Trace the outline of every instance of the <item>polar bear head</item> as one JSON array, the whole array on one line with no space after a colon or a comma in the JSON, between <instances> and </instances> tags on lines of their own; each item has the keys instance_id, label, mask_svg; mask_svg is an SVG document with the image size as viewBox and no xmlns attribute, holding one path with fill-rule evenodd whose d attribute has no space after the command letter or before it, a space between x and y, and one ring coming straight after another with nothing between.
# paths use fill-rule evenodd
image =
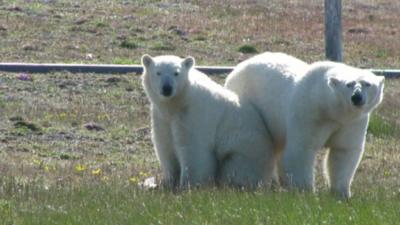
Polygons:
<instances>
[{"instance_id":1,"label":"polar bear head","mask_svg":"<svg viewBox=\"0 0 400 225\"><path fill-rule=\"evenodd\" d=\"M327 73L329 85L340 97L345 105L350 106L351 109L368 113L381 103L383 97L384 81L385 80L383 76L377 76L368 70L360 69L342 64L337 64L337 65L328 70Z\"/></svg>"},{"instance_id":2,"label":"polar bear head","mask_svg":"<svg viewBox=\"0 0 400 225\"><path fill-rule=\"evenodd\" d=\"M176 56L167 55L163 56L152 57L146 54L142 56L142 64L144 68L143 74L142 76L143 82L146 92L153 101L157 99L160 101L166 101L173 98L181 93L185 88L188 83L188 78L189 70L193 67L195 62L194 58L190 57L183 59Z\"/></svg>"}]
</instances>

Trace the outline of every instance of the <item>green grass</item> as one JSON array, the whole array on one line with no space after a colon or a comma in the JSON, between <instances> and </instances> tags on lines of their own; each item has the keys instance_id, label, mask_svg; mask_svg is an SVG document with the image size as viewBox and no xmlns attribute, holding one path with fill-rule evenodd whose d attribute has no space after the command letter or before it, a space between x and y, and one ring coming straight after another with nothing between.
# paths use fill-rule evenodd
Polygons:
<instances>
[{"instance_id":1,"label":"green grass","mask_svg":"<svg viewBox=\"0 0 400 225\"><path fill-rule=\"evenodd\" d=\"M275 192L262 190L248 192L226 189L206 189L175 193L159 190L144 190L137 185L149 177L159 178L160 170L150 138L149 103L141 87L140 77L134 74L118 75L74 74L66 73L33 74L33 81L21 81L16 78L18 74L0 72L0 224L220 224L399 224L400 198L400 159L399 80L386 80L385 96L382 104L371 116L364 155L352 185L354 197L348 201L338 201L330 195L322 178L319 161L317 168L317 194L290 193L280 190ZM202 65L234 65L248 57L243 52L283 51L310 62L323 59L323 1L240 1L227 7L225 0L208 1L200 0L177 3L169 1L76 1L40 1L6 0L0 6L0 41L0 61L101 63L131 64L140 62L140 58L145 52L154 56L161 54L192 55ZM399 32L388 24L400 24L400 19L395 12L400 8L390 0L363 2L363 7L374 10L361 10L357 1L346 2L343 13L345 62L356 66L390 68L400 68L400 39L395 35ZM370 33L360 34L347 32L353 23L360 29L367 23ZM100 131L89 130L84 127L88 122L104 128ZM223 83L223 78L215 78L218 82ZM242 53L237 47L243 47ZM86 57L90 53L93 57Z\"/></svg>"},{"instance_id":2,"label":"green grass","mask_svg":"<svg viewBox=\"0 0 400 225\"><path fill-rule=\"evenodd\" d=\"M98 181L77 186L70 186L66 185L48 188L38 185L23 185L14 180L2 178L0 185L1 194L8 196L13 193L12 197L3 198L0 202L0 216L3 220L3 224L130 224L276 224L396 224L399 218L398 209L400 205L400 193L389 195L378 191L372 195L357 197L348 202L339 201L326 194L317 195L297 193L276 193L264 191L246 192L227 190L205 189L173 194L167 191L141 189L131 184Z\"/></svg>"},{"instance_id":3,"label":"green grass","mask_svg":"<svg viewBox=\"0 0 400 225\"><path fill-rule=\"evenodd\" d=\"M150 138L149 107L147 99L141 87L140 77L133 74L119 75L72 74L66 73L32 74L33 81L21 81L16 78L18 74L4 73L0 77L0 103L2 111L0 115L0 214L3 224L228 224L396 224L400 217L397 213L400 206L399 177L400 169L398 164L400 160L399 145L398 105L396 101L400 84L399 80L386 80L385 99L381 106L372 114L367 137L366 150L352 185L354 197L348 201L339 201L330 195L320 173L320 163L317 169L317 194L288 193L282 190L274 191L259 190L252 192L212 188L176 193L159 190L144 190L137 185L149 177L159 178L160 171ZM87 130L83 125L91 121L102 127L102 131ZM215 77L218 82L223 82L221 78Z\"/></svg>"},{"instance_id":4,"label":"green grass","mask_svg":"<svg viewBox=\"0 0 400 225\"><path fill-rule=\"evenodd\" d=\"M376 114L372 114L370 118L368 129L368 133L378 137L398 137L400 134L399 126L398 128L395 124L391 123L380 116Z\"/></svg>"},{"instance_id":5,"label":"green grass","mask_svg":"<svg viewBox=\"0 0 400 225\"><path fill-rule=\"evenodd\" d=\"M378 50L376 53L376 57L381 58L387 58L388 57L388 53L387 50L383 49L385 50Z\"/></svg>"},{"instance_id":6,"label":"green grass","mask_svg":"<svg viewBox=\"0 0 400 225\"><path fill-rule=\"evenodd\" d=\"M167 42L157 42L153 44L154 45L150 47L151 50L160 51L173 51L177 48L171 43Z\"/></svg>"},{"instance_id":7,"label":"green grass","mask_svg":"<svg viewBox=\"0 0 400 225\"><path fill-rule=\"evenodd\" d=\"M139 47L136 40L132 40L128 39L129 40L123 40L120 45L120 47L130 49L135 49Z\"/></svg>"},{"instance_id":8,"label":"green grass","mask_svg":"<svg viewBox=\"0 0 400 225\"><path fill-rule=\"evenodd\" d=\"M122 58L119 57L115 58L112 62L112 64L138 64L138 62L134 60L127 58Z\"/></svg>"},{"instance_id":9,"label":"green grass","mask_svg":"<svg viewBox=\"0 0 400 225\"><path fill-rule=\"evenodd\" d=\"M246 44L247 45L243 45L238 48L238 51L242 53L252 54L257 53L258 53L257 49L254 46Z\"/></svg>"}]
</instances>

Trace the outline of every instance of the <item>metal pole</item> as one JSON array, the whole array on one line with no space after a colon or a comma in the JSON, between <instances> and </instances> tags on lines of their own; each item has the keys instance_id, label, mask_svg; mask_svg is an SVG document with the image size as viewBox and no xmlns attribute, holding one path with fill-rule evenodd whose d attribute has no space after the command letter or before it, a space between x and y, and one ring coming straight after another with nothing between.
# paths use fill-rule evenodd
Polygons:
<instances>
[{"instance_id":1,"label":"metal pole","mask_svg":"<svg viewBox=\"0 0 400 225\"><path fill-rule=\"evenodd\" d=\"M342 5L340 0L325 0L325 48L326 58L333 61L341 62L343 61L342 50L342 34L341 11Z\"/></svg>"}]
</instances>

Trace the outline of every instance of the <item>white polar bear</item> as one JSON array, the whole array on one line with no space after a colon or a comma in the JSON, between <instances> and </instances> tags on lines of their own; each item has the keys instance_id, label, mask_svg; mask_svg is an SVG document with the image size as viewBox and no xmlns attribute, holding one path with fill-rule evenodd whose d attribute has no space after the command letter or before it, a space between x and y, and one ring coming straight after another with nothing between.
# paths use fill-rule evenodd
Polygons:
<instances>
[{"instance_id":1,"label":"white polar bear","mask_svg":"<svg viewBox=\"0 0 400 225\"><path fill-rule=\"evenodd\" d=\"M314 190L314 167L317 150L326 147L330 149L325 162L325 169L332 192L346 198L351 197L350 186L364 150L365 137L370 113L383 99L384 78L375 75L369 71L356 68L339 63L329 62L317 62L310 65L300 60L282 53L273 53L267 52L249 59L239 64L227 78L225 86L238 94L241 100L250 100L261 113L273 140L276 157L280 157L283 149L282 162L283 172L285 183L303 190Z\"/></svg>"},{"instance_id":2,"label":"white polar bear","mask_svg":"<svg viewBox=\"0 0 400 225\"><path fill-rule=\"evenodd\" d=\"M261 184L267 185L266 181L270 181L273 168L273 148L265 126L261 117L249 103L239 100L237 95L211 80L204 74L194 69L194 58L188 57L184 59L174 56L159 56L153 58L145 54L142 58L144 69L142 77L142 84L151 104L152 138L157 155L160 162L163 175L162 185L170 188L195 186L216 183L228 184L252 188Z\"/></svg>"}]
</instances>

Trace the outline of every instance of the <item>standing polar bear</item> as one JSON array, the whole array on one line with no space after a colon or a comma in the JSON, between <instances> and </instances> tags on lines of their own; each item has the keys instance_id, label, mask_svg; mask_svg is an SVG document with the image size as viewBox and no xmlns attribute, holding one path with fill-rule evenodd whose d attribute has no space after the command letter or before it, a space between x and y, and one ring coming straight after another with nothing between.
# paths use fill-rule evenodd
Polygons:
<instances>
[{"instance_id":1,"label":"standing polar bear","mask_svg":"<svg viewBox=\"0 0 400 225\"><path fill-rule=\"evenodd\" d=\"M151 104L152 138L157 155L160 162L163 175L163 185L170 188L211 184L215 182L253 188L270 180L273 169L273 147L261 117L249 103L239 100L237 95L211 80L204 74L194 69L194 58L188 57L184 59L174 56L159 56L153 58L147 54L141 58L144 69L142 77L142 84Z\"/></svg>"},{"instance_id":2,"label":"standing polar bear","mask_svg":"<svg viewBox=\"0 0 400 225\"><path fill-rule=\"evenodd\" d=\"M239 64L227 78L225 86L238 94L240 99L244 101L251 101L261 113L273 140L276 155L282 154L281 163L284 182L302 190L314 190L314 167L317 150L326 147L330 149L325 162L325 172L328 177L332 192L346 198L351 197L350 186L364 150L365 137L371 111L383 100L384 77L379 77L368 71L333 62L318 62L310 65L300 60L282 53L273 53L267 52L249 59Z\"/></svg>"}]
</instances>

